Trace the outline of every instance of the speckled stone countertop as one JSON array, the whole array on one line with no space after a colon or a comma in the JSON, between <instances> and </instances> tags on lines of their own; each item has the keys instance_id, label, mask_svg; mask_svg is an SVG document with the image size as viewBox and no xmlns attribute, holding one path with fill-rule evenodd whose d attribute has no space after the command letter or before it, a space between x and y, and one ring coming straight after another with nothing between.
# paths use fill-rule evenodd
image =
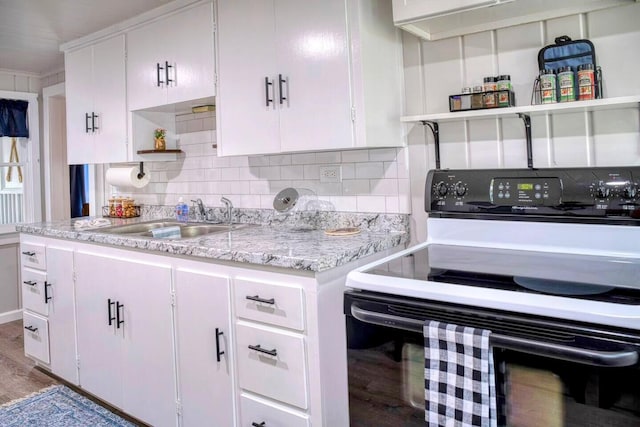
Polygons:
<instances>
[{"instance_id":1,"label":"speckled stone countertop","mask_svg":"<svg viewBox=\"0 0 640 427\"><path fill-rule=\"evenodd\" d=\"M233 222L256 224L228 232L221 232L185 239L158 238L121 234L111 234L101 228L81 229L74 227L75 220L26 224L20 224L16 228L19 232L51 237L103 244L199 258L205 258L315 272L320 272L343 265L372 254L406 244L409 239L409 215L395 214L376 214L333 212L306 212L296 215L281 215L269 210L235 210ZM123 225L172 217L165 209L146 209L140 219L110 219L112 225ZM330 236L325 234L324 229L354 227L361 229L359 234L345 236Z\"/></svg>"}]
</instances>

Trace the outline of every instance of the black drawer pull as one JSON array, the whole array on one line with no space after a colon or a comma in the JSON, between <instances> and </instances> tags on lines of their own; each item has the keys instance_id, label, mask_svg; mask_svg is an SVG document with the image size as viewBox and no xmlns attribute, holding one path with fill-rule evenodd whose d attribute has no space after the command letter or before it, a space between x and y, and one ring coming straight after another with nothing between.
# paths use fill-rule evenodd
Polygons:
<instances>
[{"instance_id":1,"label":"black drawer pull","mask_svg":"<svg viewBox=\"0 0 640 427\"><path fill-rule=\"evenodd\" d=\"M273 305L275 304L275 300L274 298L268 299L264 299L259 297L259 295L254 295L256 296L246 296L246 299L262 303L267 304Z\"/></svg>"},{"instance_id":2,"label":"black drawer pull","mask_svg":"<svg viewBox=\"0 0 640 427\"><path fill-rule=\"evenodd\" d=\"M48 289L48 287L52 286L52 284L45 281L44 284L44 296L45 304L47 304L49 300L53 299L51 298L53 297L49 296Z\"/></svg>"},{"instance_id":3,"label":"black drawer pull","mask_svg":"<svg viewBox=\"0 0 640 427\"><path fill-rule=\"evenodd\" d=\"M113 316L112 315L111 308L114 304L115 306L115 301L113 301L110 299L108 299L108 325L111 326L112 326L113 323L112 323L116 318Z\"/></svg>"},{"instance_id":4,"label":"black drawer pull","mask_svg":"<svg viewBox=\"0 0 640 427\"><path fill-rule=\"evenodd\" d=\"M278 76L279 82L279 103L282 105L287 98L288 97L283 96L283 84L287 82L287 80L283 78L282 74L279 74L279 78Z\"/></svg>"},{"instance_id":5,"label":"black drawer pull","mask_svg":"<svg viewBox=\"0 0 640 427\"><path fill-rule=\"evenodd\" d=\"M276 357L277 355L277 351L276 349L270 350L264 349L260 346L262 345L248 345L248 348L252 350L256 351Z\"/></svg>"},{"instance_id":6,"label":"black drawer pull","mask_svg":"<svg viewBox=\"0 0 640 427\"><path fill-rule=\"evenodd\" d=\"M88 113L85 113L85 133L90 133L88 132L92 129L89 126L89 121L90 117Z\"/></svg>"},{"instance_id":7,"label":"black drawer pull","mask_svg":"<svg viewBox=\"0 0 640 427\"><path fill-rule=\"evenodd\" d=\"M160 66L160 62L156 64L157 68L157 87L161 87L161 85L165 83L165 82L160 79L160 70L164 70L164 68Z\"/></svg>"},{"instance_id":8,"label":"black drawer pull","mask_svg":"<svg viewBox=\"0 0 640 427\"><path fill-rule=\"evenodd\" d=\"M169 68L173 68L173 65L171 65L167 62L169 61L165 61L165 76L166 85L168 86L171 84L169 83L174 83L175 81L174 79L170 79L169 74Z\"/></svg>"},{"instance_id":9,"label":"black drawer pull","mask_svg":"<svg viewBox=\"0 0 640 427\"><path fill-rule=\"evenodd\" d=\"M37 282L33 281L23 281L24 284L31 286L36 286Z\"/></svg>"},{"instance_id":10,"label":"black drawer pull","mask_svg":"<svg viewBox=\"0 0 640 427\"><path fill-rule=\"evenodd\" d=\"M224 351L220 351L220 341L219 337L224 333L218 329L220 328L216 328L215 332L216 336L215 335L216 347L216 352L217 362L221 362L221 355L225 354L225 352Z\"/></svg>"},{"instance_id":11,"label":"black drawer pull","mask_svg":"<svg viewBox=\"0 0 640 427\"><path fill-rule=\"evenodd\" d=\"M27 256L31 257L36 255L36 253L31 251L23 251L22 254Z\"/></svg>"},{"instance_id":12,"label":"black drawer pull","mask_svg":"<svg viewBox=\"0 0 640 427\"><path fill-rule=\"evenodd\" d=\"M35 332L39 329L38 328L31 326L26 326L23 328L31 332Z\"/></svg>"},{"instance_id":13,"label":"black drawer pull","mask_svg":"<svg viewBox=\"0 0 640 427\"><path fill-rule=\"evenodd\" d=\"M265 427L266 425L266 421L265 423L264 421L260 423L252 422L251 426L254 427Z\"/></svg>"},{"instance_id":14,"label":"black drawer pull","mask_svg":"<svg viewBox=\"0 0 640 427\"><path fill-rule=\"evenodd\" d=\"M120 309L125 307L123 306L125 305L118 303L120 302L116 302L116 326L119 330L121 324L124 324L124 310L123 310L122 315L122 319L121 321L120 313Z\"/></svg>"},{"instance_id":15,"label":"black drawer pull","mask_svg":"<svg viewBox=\"0 0 640 427\"><path fill-rule=\"evenodd\" d=\"M265 77L265 95L266 107L269 107L269 103L273 103L273 98L270 98L269 91L269 87L273 85L273 83L269 81L268 77Z\"/></svg>"}]
</instances>

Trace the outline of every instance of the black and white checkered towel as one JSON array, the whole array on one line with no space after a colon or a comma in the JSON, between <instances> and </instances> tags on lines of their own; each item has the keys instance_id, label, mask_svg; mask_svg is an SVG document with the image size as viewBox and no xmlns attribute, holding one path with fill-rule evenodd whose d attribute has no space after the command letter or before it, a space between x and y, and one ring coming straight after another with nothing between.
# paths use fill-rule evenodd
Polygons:
<instances>
[{"instance_id":1,"label":"black and white checkered towel","mask_svg":"<svg viewBox=\"0 0 640 427\"><path fill-rule=\"evenodd\" d=\"M495 380L492 349L489 344L490 331L427 320L424 327L425 347L425 383L426 425L430 427L469 427L473 426L493 427L497 425Z\"/></svg>"}]
</instances>

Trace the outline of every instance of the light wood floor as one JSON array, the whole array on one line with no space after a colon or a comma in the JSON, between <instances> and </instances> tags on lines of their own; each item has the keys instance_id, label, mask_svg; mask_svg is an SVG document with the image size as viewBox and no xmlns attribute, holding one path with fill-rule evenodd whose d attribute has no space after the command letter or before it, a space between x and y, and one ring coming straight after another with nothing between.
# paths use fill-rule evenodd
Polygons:
<instances>
[{"instance_id":1,"label":"light wood floor","mask_svg":"<svg viewBox=\"0 0 640 427\"><path fill-rule=\"evenodd\" d=\"M45 387L59 383L55 379L47 375L40 370L36 368L34 362L24 356L23 339L23 324L22 320L18 320L0 325L0 405L13 400L24 397Z\"/></svg>"}]
</instances>

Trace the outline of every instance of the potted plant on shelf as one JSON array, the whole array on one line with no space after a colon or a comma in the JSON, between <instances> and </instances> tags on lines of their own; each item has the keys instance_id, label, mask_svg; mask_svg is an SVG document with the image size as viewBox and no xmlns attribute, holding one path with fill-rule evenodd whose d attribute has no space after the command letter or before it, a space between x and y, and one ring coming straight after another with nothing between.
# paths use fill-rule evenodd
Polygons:
<instances>
[{"instance_id":1,"label":"potted plant on shelf","mask_svg":"<svg viewBox=\"0 0 640 427\"><path fill-rule=\"evenodd\" d=\"M156 128L154 134L155 142L154 146L155 150L165 150L166 148L166 142L165 138L166 134L166 130L161 128Z\"/></svg>"}]
</instances>

